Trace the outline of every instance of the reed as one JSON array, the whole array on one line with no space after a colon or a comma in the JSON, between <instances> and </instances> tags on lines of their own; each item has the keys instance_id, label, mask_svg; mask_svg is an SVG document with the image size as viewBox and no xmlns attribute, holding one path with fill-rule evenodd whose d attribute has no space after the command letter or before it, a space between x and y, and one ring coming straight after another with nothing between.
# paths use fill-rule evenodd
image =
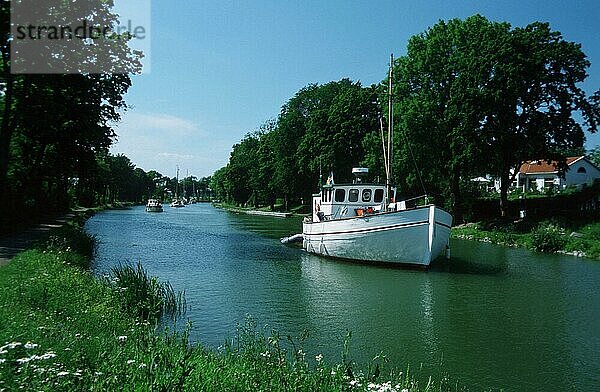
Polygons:
<instances>
[{"instance_id":1,"label":"reed","mask_svg":"<svg viewBox=\"0 0 600 392\"><path fill-rule=\"evenodd\" d=\"M125 311L134 315L141 320L146 321L157 322L164 317L169 317L174 320L185 313L186 307L185 292L175 292L172 286L169 282L161 282L155 277L150 277L139 261L136 266L127 264L112 268L111 273L112 277L109 281L111 285L120 295L121 303Z\"/></svg>"}]
</instances>

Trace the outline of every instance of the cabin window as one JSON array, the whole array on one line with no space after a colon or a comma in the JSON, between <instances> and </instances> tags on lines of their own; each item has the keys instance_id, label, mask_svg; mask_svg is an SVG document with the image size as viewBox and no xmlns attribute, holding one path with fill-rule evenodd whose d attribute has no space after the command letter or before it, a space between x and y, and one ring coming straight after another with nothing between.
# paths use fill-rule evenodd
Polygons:
<instances>
[{"instance_id":1,"label":"cabin window","mask_svg":"<svg viewBox=\"0 0 600 392\"><path fill-rule=\"evenodd\" d=\"M586 172L586 171L585 167L580 167L577 169L577 173L581 173L585 174Z\"/></svg>"},{"instance_id":2,"label":"cabin window","mask_svg":"<svg viewBox=\"0 0 600 392\"><path fill-rule=\"evenodd\" d=\"M348 201L351 202L357 202L358 200L359 194L359 190L357 189L350 189L349 192L349 196Z\"/></svg>"},{"instance_id":3,"label":"cabin window","mask_svg":"<svg viewBox=\"0 0 600 392\"><path fill-rule=\"evenodd\" d=\"M374 195L374 201L375 203L379 203L383 201L384 190L382 189L376 189Z\"/></svg>"},{"instance_id":4,"label":"cabin window","mask_svg":"<svg viewBox=\"0 0 600 392\"><path fill-rule=\"evenodd\" d=\"M345 190L343 189L336 189L335 192L335 201L338 202L344 202L345 200Z\"/></svg>"},{"instance_id":5,"label":"cabin window","mask_svg":"<svg viewBox=\"0 0 600 392\"><path fill-rule=\"evenodd\" d=\"M371 196L372 192L371 189L364 189L362 192L362 201L364 202L368 202L371 200Z\"/></svg>"}]
</instances>

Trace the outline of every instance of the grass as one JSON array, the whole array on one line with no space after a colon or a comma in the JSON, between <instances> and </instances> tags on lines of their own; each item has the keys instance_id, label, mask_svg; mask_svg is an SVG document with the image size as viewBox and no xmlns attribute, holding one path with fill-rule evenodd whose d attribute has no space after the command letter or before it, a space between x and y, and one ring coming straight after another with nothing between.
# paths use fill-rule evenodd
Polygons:
<instances>
[{"instance_id":1,"label":"grass","mask_svg":"<svg viewBox=\"0 0 600 392\"><path fill-rule=\"evenodd\" d=\"M537 221L523 221L517 222L495 221L474 223L452 228L452 238L474 240L508 246L522 247L541 252L561 252L589 258L600 259L600 222L591 222L583 220L570 221L565 219L556 218L551 220Z\"/></svg>"},{"instance_id":2,"label":"grass","mask_svg":"<svg viewBox=\"0 0 600 392\"><path fill-rule=\"evenodd\" d=\"M38 390L213 391L445 391L461 390L444 373L435 380L406 370L402 372L389 367L383 357L378 357L362 372L348 357L349 333L339 361L328 362L322 355L308 356L302 349L303 338L280 337L276 331L260 330L251 317L239 326L233 337L216 350L189 344L187 333L190 324L179 333L161 329L157 320L169 316L177 319L185 305L169 285L147 276L141 265L120 267L108 279L98 279L82 267L85 263L73 259L86 258L71 241L87 241L84 236L49 240L47 250L42 247L21 253L0 271L0 391L25 390ZM60 233L72 233L71 228Z\"/></svg>"}]
</instances>

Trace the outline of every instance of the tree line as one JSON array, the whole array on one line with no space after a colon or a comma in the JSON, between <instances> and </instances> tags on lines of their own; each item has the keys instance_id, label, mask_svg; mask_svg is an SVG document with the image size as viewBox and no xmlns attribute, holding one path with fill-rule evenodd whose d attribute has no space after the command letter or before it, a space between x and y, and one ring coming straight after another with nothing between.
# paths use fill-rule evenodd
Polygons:
<instances>
[{"instance_id":1,"label":"tree line","mask_svg":"<svg viewBox=\"0 0 600 392\"><path fill-rule=\"evenodd\" d=\"M104 153L96 156L96 164L93 171L87 172L85 177L79 178L71 178L69 189L70 203L87 207L123 202L142 203L152 198L168 202L177 196L189 199L193 197L198 200L205 201L210 201L213 197L210 187L210 177L198 178L194 176L187 176L181 180L176 177L171 178L154 170L146 171L134 165L128 157L123 154L114 155L109 153Z\"/></svg>"},{"instance_id":2,"label":"tree line","mask_svg":"<svg viewBox=\"0 0 600 392\"><path fill-rule=\"evenodd\" d=\"M42 215L53 214L75 205L91 206L118 201L141 201L151 196L168 197L175 191L176 181L155 172L145 172L140 168L136 168L126 156L109 154L109 148L117 138L112 125L118 122L127 107L124 97L131 85L130 75L140 72L142 54L128 48L126 39L113 41L107 50L119 60L119 72L99 74L82 72L78 74L19 74L11 72L11 48L14 42L10 32L10 1L1 1L0 7L0 231L8 231L12 225L25 223ZM91 17L111 22L117 17L111 11L112 2L95 1L86 3L86 7L74 8L65 3L54 9L54 13L82 12L82 17ZM208 195L208 179L187 178L187 183ZM90 46L83 41L69 49L88 53Z\"/></svg>"},{"instance_id":3,"label":"tree line","mask_svg":"<svg viewBox=\"0 0 600 392\"><path fill-rule=\"evenodd\" d=\"M411 196L427 193L438 203L452 210L457 221L461 221L472 192L471 177L490 175L500 179L499 215L506 215L508 189L522 162L532 159L556 160L562 163L569 154L582 151L586 132L596 132L600 118L600 90L588 97L580 86L586 78L590 63L578 43L567 41L546 23L535 22L523 27L512 27L509 23L492 22L479 14L462 20L442 21L409 40L406 54L393 62L394 142L393 180L402 195ZM211 186L221 199L240 204L273 206L279 197L288 206L292 203L305 203L332 169L336 182L349 180L351 166L369 166L373 180L384 179L380 126L386 123L381 113L387 113L387 76L380 84L367 87L347 79L321 85L312 84L302 89L284 105L276 119L268 121L233 147L228 164L214 173Z\"/></svg>"}]
</instances>

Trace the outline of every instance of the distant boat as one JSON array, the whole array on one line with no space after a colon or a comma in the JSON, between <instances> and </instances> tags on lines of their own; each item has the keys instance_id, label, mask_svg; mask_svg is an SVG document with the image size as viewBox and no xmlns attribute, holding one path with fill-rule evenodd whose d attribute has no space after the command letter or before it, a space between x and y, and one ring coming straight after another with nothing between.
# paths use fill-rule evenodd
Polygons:
<instances>
[{"instance_id":1,"label":"distant boat","mask_svg":"<svg viewBox=\"0 0 600 392\"><path fill-rule=\"evenodd\" d=\"M179 182L178 178L179 172L179 168L177 165L176 176L176 181L175 198L170 205L170 207L176 208L180 208L185 207L185 204L183 200L178 198L178 188Z\"/></svg>"},{"instance_id":2,"label":"distant boat","mask_svg":"<svg viewBox=\"0 0 600 392\"><path fill-rule=\"evenodd\" d=\"M162 202L156 199L149 199L147 203L145 208L146 212L163 212Z\"/></svg>"},{"instance_id":3,"label":"distant boat","mask_svg":"<svg viewBox=\"0 0 600 392\"><path fill-rule=\"evenodd\" d=\"M364 183L363 178L369 173L367 168L354 168L353 173L356 177L354 183L337 185L333 182L333 173L318 194L313 195L312 200L313 214L303 220L303 248L308 252L326 256L369 262L404 264L426 267L445 250L449 250L448 244L453 218L449 213L429 202L426 195L406 200L398 200L396 190L391 184L393 126L392 121L392 58L390 63L387 150L382 121L381 128L384 160L387 180L385 185Z\"/></svg>"},{"instance_id":4,"label":"distant boat","mask_svg":"<svg viewBox=\"0 0 600 392\"><path fill-rule=\"evenodd\" d=\"M174 199L170 205L170 207L177 208L185 207L184 201L180 199L176 199L175 201Z\"/></svg>"}]
</instances>

